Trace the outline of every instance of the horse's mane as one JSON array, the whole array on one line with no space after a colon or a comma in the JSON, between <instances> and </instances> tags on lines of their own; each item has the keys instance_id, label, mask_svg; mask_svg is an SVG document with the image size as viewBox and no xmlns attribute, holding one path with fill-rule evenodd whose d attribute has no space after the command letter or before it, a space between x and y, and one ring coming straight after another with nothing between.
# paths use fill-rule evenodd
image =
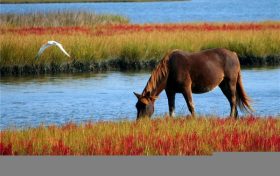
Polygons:
<instances>
[{"instance_id":1,"label":"horse's mane","mask_svg":"<svg viewBox=\"0 0 280 176\"><path fill-rule=\"evenodd\" d=\"M160 84L167 75L169 71L168 66L169 57L170 55L174 50L170 52L167 52L163 58L152 72L150 78L147 83L146 87L144 89L142 94L143 96L148 92L152 93L153 89L154 91L157 86L159 82Z\"/></svg>"}]
</instances>

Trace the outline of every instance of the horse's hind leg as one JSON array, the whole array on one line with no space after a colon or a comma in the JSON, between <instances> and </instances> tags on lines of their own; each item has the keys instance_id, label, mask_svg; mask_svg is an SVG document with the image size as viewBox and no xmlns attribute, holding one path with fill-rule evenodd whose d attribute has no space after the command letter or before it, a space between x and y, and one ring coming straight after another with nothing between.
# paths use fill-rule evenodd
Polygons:
<instances>
[{"instance_id":1,"label":"horse's hind leg","mask_svg":"<svg viewBox=\"0 0 280 176\"><path fill-rule=\"evenodd\" d=\"M220 84L219 86L221 89L223 93L227 98L230 104L231 109L230 116L231 117L233 117L237 118L238 114L236 100L236 80L230 80L224 79Z\"/></svg>"},{"instance_id":2,"label":"horse's hind leg","mask_svg":"<svg viewBox=\"0 0 280 176\"><path fill-rule=\"evenodd\" d=\"M191 113L192 116L195 117L195 113L194 106L192 99L192 95L191 86L188 86L184 87L184 88L182 93L184 97L187 104L188 108Z\"/></svg>"},{"instance_id":3,"label":"horse's hind leg","mask_svg":"<svg viewBox=\"0 0 280 176\"><path fill-rule=\"evenodd\" d=\"M173 117L175 116L175 92L173 91L166 90L166 94L168 99L169 111L169 115Z\"/></svg>"}]
</instances>

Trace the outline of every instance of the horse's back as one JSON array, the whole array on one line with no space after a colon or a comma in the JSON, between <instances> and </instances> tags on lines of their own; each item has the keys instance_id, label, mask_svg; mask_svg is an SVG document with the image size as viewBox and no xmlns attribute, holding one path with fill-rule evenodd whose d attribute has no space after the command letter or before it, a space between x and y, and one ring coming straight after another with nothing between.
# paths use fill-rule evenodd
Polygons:
<instances>
[{"instance_id":1,"label":"horse's back","mask_svg":"<svg viewBox=\"0 0 280 176\"><path fill-rule=\"evenodd\" d=\"M222 48L216 48L214 49L209 49L198 52L191 53L179 50L175 50L171 52L170 56L170 60L169 62L171 66L171 70L173 67L174 69L183 68L184 70L193 71L208 69L217 70L225 70L225 71L233 69L240 69L240 66L238 58L235 52Z\"/></svg>"},{"instance_id":2,"label":"horse's back","mask_svg":"<svg viewBox=\"0 0 280 176\"><path fill-rule=\"evenodd\" d=\"M207 55L207 59L204 60L211 60L212 64L217 66L222 69L224 73L224 77L231 79L234 77L236 77L240 70L240 65L238 57L236 53L232 51L222 48L216 48L218 49L213 49L205 50L205 52L203 52ZM199 58L204 58L202 57L201 57Z\"/></svg>"},{"instance_id":3,"label":"horse's back","mask_svg":"<svg viewBox=\"0 0 280 176\"><path fill-rule=\"evenodd\" d=\"M238 59L235 53L226 49L218 48L216 49L210 49L199 52L192 53L188 53L183 51L177 50L173 51L170 55L170 73L171 77L174 81L174 83L183 84L188 84L188 82L191 82L193 91L195 93L203 93L211 90L215 87L220 84L220 83L225 77L229 77L233 75L235 76L238 72L240 68Z\"/></svg>"}]
</instances>

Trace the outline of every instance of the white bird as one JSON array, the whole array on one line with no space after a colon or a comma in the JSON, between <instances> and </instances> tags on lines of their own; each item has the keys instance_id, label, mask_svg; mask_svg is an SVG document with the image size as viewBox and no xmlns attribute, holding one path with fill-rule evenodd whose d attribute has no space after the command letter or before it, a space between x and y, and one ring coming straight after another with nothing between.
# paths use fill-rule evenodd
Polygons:
<instances>
[{"instance_id":1,"label":"white bird","mask_svg":"<svg viewBox=\"0 0 280 176\"><path fill-rule=\"evenodd\" d=\"M35 58L36 59L38 59L42 53L43 53L45 49L53 45L58 47L63 53L69 57L71 56L65 51L65 50L61 44L55 41L48 41L46 44L42 45L38 52L38 53Z\"/></svg>"}]
</instances>

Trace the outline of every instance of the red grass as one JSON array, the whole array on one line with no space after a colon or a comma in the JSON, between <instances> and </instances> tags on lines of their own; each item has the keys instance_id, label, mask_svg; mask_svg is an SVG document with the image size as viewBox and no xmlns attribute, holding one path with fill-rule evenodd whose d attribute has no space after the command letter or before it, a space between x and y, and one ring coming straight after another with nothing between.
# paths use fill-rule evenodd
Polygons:
<instances>
[{"instance_id":1,"label":"red grass","mask_svg":"<svg viewBox=\"0 0 280 176\"><path fill-rule=\"evenodd\" d=\"M14 33L22 35L35 34L35 35L54 34L69 34L76 33L91 34L91 29L90 29L86 27L24 27L20 28L7 28L9 29L1 28L0 30L2 34L9 33Z\"/></svg>"},{"instance_id":2,"label":"red grass","mask_svg":"<svg viewBox=\"0 0 280 176\"><path fill-rule=\"evenodd\" d=\"M10 143L6 145L5 144L1 142L0 145L0 155L13 155L12 148L12 144Z\"/></svg>"},{"instance_id":3,"label":"red grass","mask_svg":"<svg viewBox=\"0 0 280 176\"><path fill-rule=\"evenodd\" d=\"M225 24L206 23L202 24L147 24L143 25L135 24L129 24L107 25L101 25L94 28L73 26L75 27L33 27L11 28L0 28L1 33L15 33L23 35L32 34L40 35L47 34L66 34L79 33L91 35L105 35L124 34L128 32L130 33L135 32L148 32L159 31L163 32L186 31L248 31L252 30L256 31L263 30L280 30L280 24L277 23L273 24L265 24L247 23Z\"/></svg>"},{"instance_id":4,"label":"red grass","mask_svg":"<svg viewBox=\"0 0 280 176\"><path fill-rule=\"evenodd\" d=\"M278 24L265 25L261 24L249 24L251 23L245 24L220 24L222 25L205 23L203 24L162 24L134 25L124 25L124 24L109 26L108 30L110 31L119 32L134 32L143 31L147 32L156 31L165 31L169 32L178 31L194 31L192 30L198 31L196 30L203 31L222 31L243 30L254 30L275 29L280 29L280 25Z\"/></svg>"},{"instance_id":5,"label":"red grass","mask_svg":"<svg viewBox=\"0 0 280 176\"><path fill-rule=\"evenodd\" d=\"M62 140L60 140L50 148L52 149L52 150L50 154L53 155L72 155L73 153L69 147L64 144Z\"/></svg>"},{"instance_id":6,"label":"red grass","mask_svg":"<svg viewBox=\"0 0 280 176\"><path fill-rule=\"evenodd\" d=\"M140 122L128 122L122 123L110 122L88 123L81 126L71 123L59 127L55 126L31 129L24 131L1 131L0 134L3 140L0 144L0 155L98 155L209 155L215 152L280 152L280 119L276 118L269 118L263 119L250 116L239 120L228 119L212 119L200 118L193 120L182 118L164 118Z\"/></svg>"}]
</instances>

